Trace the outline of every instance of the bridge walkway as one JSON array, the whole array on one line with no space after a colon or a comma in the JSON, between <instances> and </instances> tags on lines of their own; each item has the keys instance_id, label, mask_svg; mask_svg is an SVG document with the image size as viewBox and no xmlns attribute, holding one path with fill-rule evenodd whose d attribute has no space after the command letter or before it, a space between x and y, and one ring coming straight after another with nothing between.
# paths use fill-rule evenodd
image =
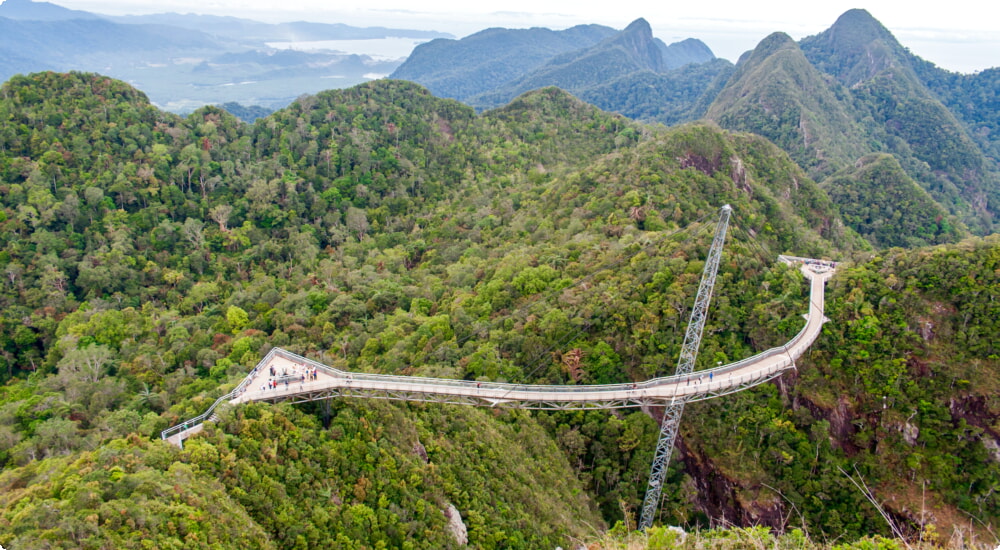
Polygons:
<instances>
[{"instance_id":1,"label":"bridge walkway","mask_svg":"<svg viewBox=\"0 0 1000 550\"><path fill-rule=\"evenodd\" d=\"M833 275L835 264L812 259L781 257L782 261L801 264L800 270L810 282L810 297L805 326L786 344L726 365L681 376L668 376L637 383L602 385L538 385L472 381L349 372L340 370L278 348L273 348L234 391L222 397L204 414L163 432L163 438L179 443L201 430L201 425L222 401L235 405L252 401L297 403L339 397L355 397L432 402L493 407L561 410L638 407L704 400L740 391L772 379L795 366L795 360L803 354L820 334L824 321L825 283ZM275 388L268 383L275 379L281 380Z\"/></svg>"}]
</instances>

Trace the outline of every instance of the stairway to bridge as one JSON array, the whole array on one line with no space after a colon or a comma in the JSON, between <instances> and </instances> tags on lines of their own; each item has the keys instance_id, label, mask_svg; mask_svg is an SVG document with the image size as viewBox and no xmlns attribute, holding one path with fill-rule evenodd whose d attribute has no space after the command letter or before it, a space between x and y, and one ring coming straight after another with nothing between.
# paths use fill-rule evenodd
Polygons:
<instances>
[{"instance_id":1,"label":"stairway to bridge","mask_svg":"<svg viewBox=\"0 0 1000 550\"><path fill-rule=\"evenodd\" d=\"M836 263L821 260L781 256L780 261L797 264L810 283L809 307L804 327L787 343L733 363L684 375L663 377L629 384L558 386L485 382L348 372L337 369L279 348L273 348L233 391L219 398L205 413L162 432L162 438L183 447L183 440L201 431L205 421L212 421L215 408L224 403L235 405L249 402L296 403L341 397L372 398L457 404L490 407L561 410L617 408L666 405L704 400L740 391L774 378L786 370L795 368L795 360L803 354L817 338L825 321L825 283L834 273ZM276 388L268 387L271 379L279 380Z\"/></svg>"}]
</instances>

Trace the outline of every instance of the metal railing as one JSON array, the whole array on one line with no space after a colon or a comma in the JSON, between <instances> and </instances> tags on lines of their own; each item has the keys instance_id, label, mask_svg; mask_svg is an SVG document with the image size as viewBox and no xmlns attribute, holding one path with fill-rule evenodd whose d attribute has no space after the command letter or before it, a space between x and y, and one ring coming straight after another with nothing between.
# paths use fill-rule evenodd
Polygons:
<instances>
[{"instance_id":1,"label":"metal railing","mask_svg":"<svg viewBox=\"0 0 1000 550\"><path fill-rule=\"evenodd\" d=\"M645 390L666 385L680 385L684 382L711 380L698 391L679 395L675 391L675 397L690 398L694 394L707 394L730 387L743 387L748 383L769 379L777 372L785 370L794 365L793 350L804 337L815 319L810 315L800 331L784 345L772 348L738 361L692 373L654 378L643 382L594 385L550 385L446 379L425 377L366 373L343 371L281 348L272 348L234 390L218 398L204 413L161 432L162 439L166 439L201 424L212 415L216 408L224 402L235 400L245 392L258 371L266 368L276 356L299 364L312 367L333 377L353 381L363 381L386 385L397 384L411 391L427 393L449 393L445 389L450 388L470 390L497 390L524 395L538 394L537 400L554 401L550 394L561 394L568 395L586 393L608 394L614 392ZM744 374L734 384L732 380L723 380L722 375L735 372L751 364L779 355L786 355L789 360L780 362L764 370ZM810 298L810 314L815 309ZM528 400L537 399L530 397L516 397ZM821 317L824 311L820 310L815 313ZM568 397L567 401L579 401ZM543 400L541 394L548 394Z\"/></svg>"},{"instance_id":2,"label":"metal railing","mask_svg":"<svg viewBox=\"0 0 1000 550\"><path fill-rule=\"evenodd\" d=\"M247 387L255 376L257 371L269 363L280 349L278 348L272 348L240 383L233 390L226 394L219 397L205 412L182 423L166 429L161 432L161 438L165 440L175 435L202 424L206 419L210 418L217 407L224 402L231 401L246 391Z\"/></svg>"},{"instance_id":3,"label":"metal railing","mask_svg":"<svg viewBox=\"0 0 1000 550\"><path fill-rule=\"evenodd\" d=\"M280 348L274 348L267 358L277 355L294 362L315 367L334 377L356 381L365 381L381 384L393 383L431 393L434 389L459 388L471 390L501 390L509 392L547 394L604 393L648 389L660 386L673 384L677 385L698 376L714 379L720 375L738 370L750 364L778 355L789 355L789 361L778 366L775 370L783 370L794 361L789 352L805 335L809 327L808 320L803 327L787 344L769 349L747 358L721 366L684 375L673 375L651 379L643 382L594 385L547 385L447 379L413 376L378 374L342 371ZM713 380L713 386L722 386L725 382ZM768 374L774 373L775 368L768 369Z\"/></svg>"}]
</instances>

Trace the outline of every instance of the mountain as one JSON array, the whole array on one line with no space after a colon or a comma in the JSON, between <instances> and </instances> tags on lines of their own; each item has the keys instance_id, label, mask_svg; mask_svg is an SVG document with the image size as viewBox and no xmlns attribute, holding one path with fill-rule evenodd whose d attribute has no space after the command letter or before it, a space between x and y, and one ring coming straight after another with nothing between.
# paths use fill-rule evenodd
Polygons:
<instances>
[{"instance_id":1,"label":"mountain","mask_svg":"<svg viewBox=\"0 0 1000 550\"><path fill-rule=\"evenodd\" d=\"M152 54L165 55L169 52L195 52L224 48L220 42L200 32L153 25L121 25L98 19L77 19L46 21L0 19L0 50L29 52L32 57L72 68L85 64L98 57L105 63L113 64L117 60L135 58Z\"/></svg>"},{"instance_id":2,"label":"mountain","mask_svg":"<svg viewBox=\"0 0 1000 550\"><path fill-rule=\"evenodd\" d=\"M753 51L742 56L728 82L709 107L705 116L729 129L753 132L768 138L790 153L795 160L815 177L820 177L855 160L865 153L865 137L847 93L838 85L825 78L807 59L796 43L785 33L775 33L764 39Z\"/></svg>"},{"instance_id":3,"label":"mountain","mask_svg":"<svg viewBox=\"0 0 1000 550\"><path fill-rule=\"evenodd\" d=\"M857 105L859 118L874 120L868 132L874 150L883 150L897 155L902 166L940 202L979 232L991 230L1000 211L1000 164L986 156L970 135L968 130L928 88L913 69L921 63L897 42L890 32L864 10L850 10L840 17L829 30L802 40L802 50L814 65L847 86Z\"/></svg>"},{"instance_id":4,"label":"mountain","mask_svg":"<svg viewBox=\"0 0 1000 550\"><path fill-rule=\"evenodd\" d=\"M145 68L154 61L169 62L170 58L184 55L203 56L226 50L230 45L198 31L160 25L122 25L82 12L67 10L51 4L31 2L26 0L7 1L0 6L0 14L11 12L19 18L0 17L0 55L13 61L0 66L0 79L5 79L18 72L36 71L40 68L57 68L61 70L114 67L124 72L127 67L138 66Z\"/></svg>"},{"instance_id":5,"label":"mountain","mask_svg":"<svg viewBox=\"0 0 1000 550\"><path fill-rule=\"evenodd\" d=\"M735 211L697 367L735 360L783 343L800 329L809 290L798 271L775 260L779 252L844 259L828 289L828 323L814 348L777 382L689 407L665 484L662 523L694 527L717 519L784 530L803 527L816 539L853 540L890 529L844 472L861 477L907 536L955 536L969 513L990 527L998 521L997 345L1000 244L994 236L932 247L872 251L851 225L881 245L898 233L925 231L926 218L879 214L895 227L886 230L839 206L791 157L765 138L704 123L667 128L637 124L550 86L483 114L408 82L385 80L304 97L250 126L214 106L183 118L159 111L140 90L101 75L42 73L13 77L0 91L0 198L0 538L24 546L39 540L124 548L152 541L161 546L242 536L263 548L330 545L440 548L459 543L448 526L460 517L471 547L563 547L630 516L640 503L657 435L656 410L526 412L339 398L325 402L223 408L217 421L179 450L158 439L159 430L200 413L239 380L272 345L286 347L340 368L369 372L558 384L601 383L648 379L668 373L679 351L717 206L729 203ZM879 156L828 184L865 190L859 198L881 205L932 208L888 156Z\"/></svg>"},{"instance_id":6,"label":"mountain","mask_svg":"<svg viewBox=\"0 0 1000 550\"><path fill-rule=\"evenodd\" d=\"M622 31L588 48L568 52L553 58L526 75L511 81L490 92L469 98L469 103L480 108L496 107L529 90L547 86L557 86L580 96L583 91L641 73L660 74L684 64L682 52L698 56L707 51L707 57L697 60L701 63L715 58L709 50L693 47L691 41L672 49L653 37L649 23L639 18ZM668 65L665 55L668 51L675 66Z\"/></svg>"},{"instance_id":7,"label":"mountain","mask_svg":"<svg viewBox=\"0 0 1000 550\"><path fill-rule=\"evenodd\" d=\"M268 109L258 106L246 106L233 102L229 102L221 105L220 107L241 120L245 122L251 123L259 118L263 118L271 114L273 110Z\"/></svg>"},{"instance_id":8,"label":"mountain","mask_svg":"<svg viewBox=\"0 0 1000 550\"><path fill-rule=\"evenodd\" d=\"M125 24L156 24L196 30L217 36L248 43L259 44L266 42L295 41L354 40L393 38L420 38L424 39L451 38L451 34L434 31L377 27L356 27L348 25L297 21L271 24L237 17L171 13L142 15L104 16L110 20Z\"/></svg>"},{"instance_id":9,"label":"mountain","mask_svg":"<svg viewBox=\"0 0 1000 550\"><path fill-rule=\"evenodd\" d=\"M191 60L216 55L230 46L198 31L155 25L122 25L101 19L87 19L19 20L0 17L0 79L8 79L14 75L47 69L66 71L71 70L102 69L143 84L149 84L156 92L155 99L164 104L170 100L163 92L191 94L191 77L181 77L176 73L190 69ZM164 73L169 73L172 77L160 79Z\"/></svg>"},{"instance_id":10,"label":"mountain","mask_svg":"<svg viewBox=\"0 0 1000 550\"><path fill-rule=\"evenodd\" d=\"M390 77L420 82L436 94L461 100L481 109L496 108L527 91L548 86L558 86L602 108L620 112L634 118L672 123L693 120L692 111L715 81L731 67L726 63L707 63L715 57L701 41L690 39L669 45L653 37L648 22L639 18L621 32L597 26L577 27L558 32L541 29L518 30L490 29L458 41L434 41L418 46L410 57Z\"/></svg>"},{"instance_id":11,"label":"mountain","mask_svg":"<svg viewBox=\"0 0 1000 550\"><path fill-rule=\"evenodd\" d=\"M653 37L649 25L641 18L619 33L588 46L563 52L520 74L493 70L488 77L463 71L468 64L447 46L434 50L432 63L415 55L393 75L428 85L436 93L461 100L481 110L500 107L520 94L549 85L559 87L594 105L640 120L676 124L705 117L728 129L758 133L777 143L817 179L823 179L873 153L892 153L904 171L954 218L980 235L993 230L1000 201L1000 118L994 84L1000 71L985 71L969 76L944 71L910 53L866 10L848 10L828 30L797 43L782 32L772 34L740 59L736 67L715 58L703 44L691 40L668 46ZM504 30L494 30L480 38L506 35ZM449 79L456 84L436 88L440 79ZM495 47L482 49L477 64Z\"/></svg>"},{"instance_id":12,"label":"mountain","mask_svg":"<svg viewBox=\"0 0 1000 550\"><path fill-rule=\"evenodd\" d=\"M581 25L561 31L540 28L524 29L511 29L493 28L484 30L458 40L437 39L417 46L407 60L391 74L390 78L409 80L420 83L438 96L464 100L519 78L537 68L556 55L584 48L616 33L613 29L597 25Z\"/></svg>"},{"instance_id":13,"label":"mountain","mask_svg":"<svg viewBox=\"0 0 1000 550\"><path fill-rule=\"evenodd\" d=\"M668 46L658 39L654 40L660 48L664 63L667 69L675 69L693 63L702 63L716 59L715 55L702 41L693 38L689 38L679 42L673 43Z\"/></svg>"},{"instance_id":14,"label":"mountain","mask_svg":"<svg viewBox=\"0 0 1000 550\"><path fill-rule=\"evenodd\" d=\"M631 516L640 504L657 436L656 411L514 411L340 398L319 403L228 407L181 451L158 439L160 430L194 416L231 388L272 345L288 348L345 370L553 384L624 382L668 374L679 351L717 207L729 203L735 211L699 358L698 369L780 345L800 330L809 290L798 270L775 261L779 252L843 260L828 287L824 333L792 373L748 391L688 406L664 487L661 523L695 528L717 520L789 531L800 528L815 540L853 541L891 528L854 483L864 481L884 512L908 538L986 537L1000 519L997 395L1000 245L996 237L966 239L956 244L872 252L828 195L791 157L765 138L705 123L650 127L598 109L556 88L537 89L485 114L408 82L385 80L304 97L250 126L215 106L181 117L157 110L140 90L101 75L42 73L11 78L0 90L0 189L0 537L12 545L164 547L235 537L262 548L349 546L435 548L459 545L460 520L471 547L566 547ZM920 198L888 157L871 157L844 185L900 190L902 201ZM900 213L897 232L925 229ZM980 519L966 532L968 513Z\"/></svg>"},{"instance_id":15,"label":"mountain","mask_svg":"<svg viewBox=\"0 0 1000 550\"><path fill-rule=\"evenodd\" d=\"M852 10L844 14L829 30L795 44L786 34L774 33L741 58L734 73L705 114L725 128L758 133L776 142L820 180L872 153L888 153L894 155L903 170L951 214L978 233L991 232L1000 201L1000 165L985 155L964 126L919 79L912 68L920 61L904 49L880 23L863 10Z\"/></svg>"},{"instance_id":16,"label":"mountain","mask_svg":"<svg viewBox=\"0 0 1000 550\"><path fill-rule=\"evenodd\" d=\"M655 72L663 72L669 68L664 58L664 53L670 49L652 36L652 31L647 21L641 18L632 22L620 33L603 41L594 47L584 52L582 56L600 55L609 50L615 50L624 54L622 58L631 65L633 70L649 70ZM554 60L551 64L563 64L564 60ZM582 57L575 54L571 57L577 58Z\"/></svg>"},{"instance_id":17,"label":"mountain","mask_svg":"<svg viewBox=\"0 0 1000 550\"><path fill-rule=\"evenodd\" d=\"M604 109L622 113L634 119L673 125L700 119L707 108L728 80L733 70L733 64L721 58L699 64L692 63L662 74L648 71L633 73L612 80L574 91L580 98Z\"/></svg>"},{"instance_id":18,"label":"mountain","mask_svg":"<svg viewBox=\"0 0 1000 550\"><path fill-rule=\"evenodd\" d=\"M901 69L910 63L911 55L880 22L864 9L851 9L841 15L831 27L820 34L804 38L801 42L801 48L813 64L822 71L835 77L846 86L850 87L866 82L892 68Z\"/></svg>"},{"instance_id":19,"label":"mountain","mask_svg":"<svg viewBox=\"0 0 1000 550\"><path fill-rule=\"evenodd\" d=\"M533 71L493 90L465 100L479 109L494 108L529 90L546 86L558 86L603 109L619 112L635 119L673 124L698 119L702 105L706 103L729 74L732 67L728 62L715 59L710 50L699 41L691 39L667 46L653 36L646 20L638 19L621 32L588 48L565 53L555 57Z\"/></svg>"},{"instance_id":20,"label":"mountain","mask_svg":"<svg viewBox=\"0 0 1000 550\"><path fill-rule=\"evenodd\" d=\"M100 19L100 16L85 11L68 9L58 5L47 2L38 2L31 0L4 0L0 5L0 18L19 20L48 21L59 21L77 19L84 19L89 20Z\"/></svg>"},{"instance_id":21,"label":"mountain","mask_svg":"<svg viewBox=\"0 0 1000 550\"><path fill-rule=\"evenodd\" d=\"M0 48L0 74L9 75L44 70L53 70L55 66L46 61L43 61L32 57L22 52L4 48ZM0 27L5 26L3 20L0 20Z\"/></svg>"},{"instance_id":22,"label":"mountain","mask_svg":"<svg viewBox=\"0 0 1000 550\"><path fill-rule=\"evenodd\" d=\"M919 60L915 68L918 77L955 116L966 125L971 136L994 162L1000 162L1000 98L997 93L1000 88L1000 68L991 68L971 74L955 73L941 69L926 61Z\"/></svg>"}]
</instances>

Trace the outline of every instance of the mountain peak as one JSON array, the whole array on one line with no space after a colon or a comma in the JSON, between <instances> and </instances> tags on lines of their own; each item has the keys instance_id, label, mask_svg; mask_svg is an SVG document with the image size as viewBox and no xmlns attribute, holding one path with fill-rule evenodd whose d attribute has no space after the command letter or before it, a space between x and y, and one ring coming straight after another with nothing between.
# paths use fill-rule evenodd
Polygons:
<instances>
[{"instance_id":1,"label":"mountain peak","mask_svg":"<svg viewBox=\"0 0 1000 550\"><path fill-rule=\"evenodd\" d=\"M757 49L761 49L769 51L773 51L785 47L790 46L795 44L795 41L787 33L778 31L772 33L766 37L758 44Z\"/></svg>"},{"instance_id":2,"label":"mountain peak","mask_svg":"<svg viewBox=\"0 0 1000 550\"><path fill-rule=\"evenodd\" d=\"M622 32L606 41L606 45L622 47L636 62L640 66L656 72L663 72L667 69L661 48L652 34L652 30L648 22L640 17L628 25Z\"/></svg>"},{"instance_id":3,"label":"mountain peak","mask_svg":"<svg viewBox=\"0 0 1000 550\"><path fill-rule=\"evenodd\" d=\"M887 31L883 25L865 9L855 8L844 12L837 20L831 28L848 28L868 31L872 35L882 35Z\"/></svg>"},{"instance_id":4,"label":"mountain peak","mask_svg":"<svg viewBox=\"0 0 1000 550\"><path fill-rule=\"evenodd\" d=\"M851 9L840 16L830 28L817 35L804 38L800 45L811 61L825 71L836 76L843 84L850 85L868 78L889 67L907 63L909 55L887 28L864 9ZM839 60L836 66L831 65L831 59Z\"/></svg>"},{"instance_id":5,"label":"mountain peak","mask_svg":"<svg viewBox=\"0 0 1000 550\"><path fill-rule=\"evenodd\" d=\"M638 18L627 26L623 31L623 33L641 33L649 35L651 38L652 34L652 30L648 22L643 18Z\"/></svg>"},{"instance_id":6,"label":"mountain peak","mask_svg":"<svg viewBox=\"0 0 1000 550\"><path fill-rule=\"evenodd\" d=\"M866 45L879 40L889 43L896 43L895 39L889 30L885 27L867 11L863 9L851 9L841 15L828 31L830 40L843 48L854 50L865 47Z\"/></svg>"},{"instance_id":7,"label":"mountain peak","mask_svg":"<svg viewBox=\"0 0 1000 550\"><path fill-rule=\"evenodd\" d=\"M796 42L787 34L783 32L774 32L766 37L751 51L743 55L740 60L738 66L754 66L770 57L780 50L791 49L799 50Z\"/></svg>"}]
</instances>

